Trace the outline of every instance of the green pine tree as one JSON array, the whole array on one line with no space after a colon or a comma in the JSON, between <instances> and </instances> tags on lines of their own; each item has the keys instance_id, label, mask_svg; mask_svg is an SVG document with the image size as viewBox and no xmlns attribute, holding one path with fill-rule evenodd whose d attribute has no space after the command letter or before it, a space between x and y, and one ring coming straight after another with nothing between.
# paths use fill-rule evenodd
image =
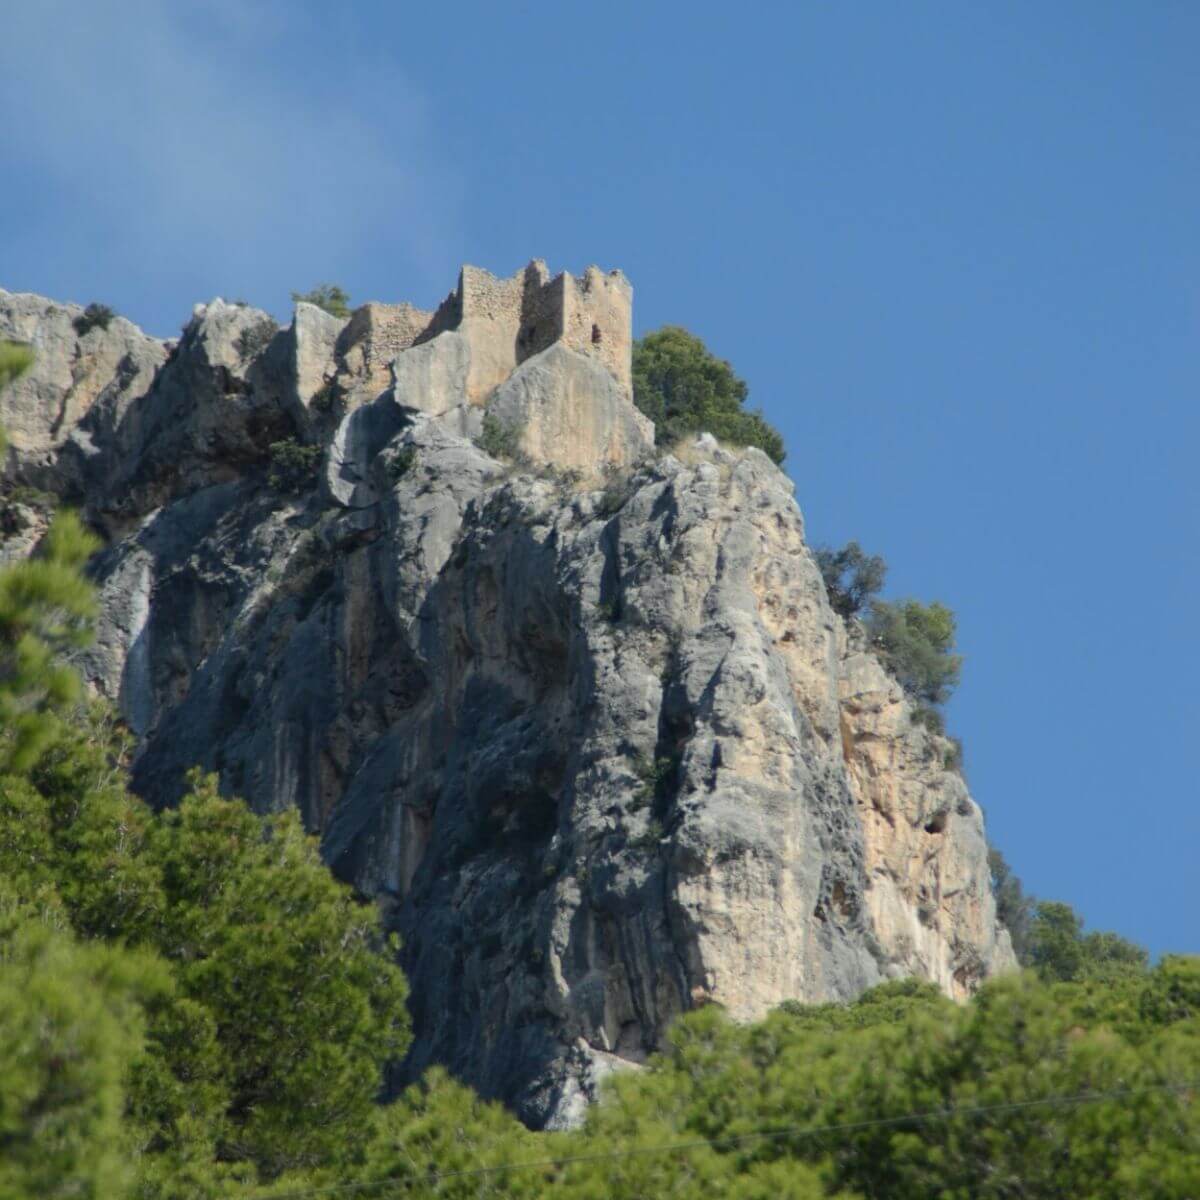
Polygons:
<instances>
[{"instance_id":1,"label":"green pine tree","mask_svg":"<svg viewBox=\"0 0 1200 1200\"><path fill-rule=\"evenodd\" d=\"M735 374L729 363L714 356L700 339L679 326L666 326L635 342L632 359L634 400L639 409L655 423L657 444L669 446L691 432L708 431L719 439L738 446L757 446L780 464L786 455L781 434L767 422L760 411L748 411L743 407L749 395L746 383Z\"/></svg>"}]
</instances>

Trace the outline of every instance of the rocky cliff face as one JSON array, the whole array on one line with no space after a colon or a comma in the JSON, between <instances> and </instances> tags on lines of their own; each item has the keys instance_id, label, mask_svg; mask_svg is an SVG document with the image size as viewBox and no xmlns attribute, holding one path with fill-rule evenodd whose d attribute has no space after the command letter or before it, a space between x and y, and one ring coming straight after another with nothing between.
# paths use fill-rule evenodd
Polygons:
<instances>
[{"instance_id":1,"label":"rocky cliff face","mask_svg":"<svg viewBox=\"0 0 1200 1200\"><path fill-rule=\"evenodd\" d=\"M678 1012L712 1000L749 1019L784 1000L846 999L881 979L916 974L959 996L1014 961L990 891L981 812L948 762L949 743L914 722L903 694L830 609L788 480L760 451L727 451L707 437L655 458L652 430L632 406L621 356L588 352L588 287L571 283L573 338L532 339L508 310L502 330L457 293L434 315L402 306L367 305L347 324L304 304L284 331L257 310L215 302L197 310L177 343L158 343L122 321L77 335L78 309L0 291L0 333L34 343L39 369L4 399L3 420L13 434L5 478L80 502L109 540L94 569L104 600L98 640L82 665L140 738L134 783L153 803L171 803L193 763L209 768L259 811L298 806L334 870L377 901L403 940L417 1039L398 1081L436 1060L540 1126L573 1122L606 1070L645 1058ZM322 448L319 469L292 494L268 484L270 446L285 439ZM479 389L478 346L491 379L505 353L512 358L491 390ZM556 294L541 267L538 296Z\"/></svg>"}]
</instances>

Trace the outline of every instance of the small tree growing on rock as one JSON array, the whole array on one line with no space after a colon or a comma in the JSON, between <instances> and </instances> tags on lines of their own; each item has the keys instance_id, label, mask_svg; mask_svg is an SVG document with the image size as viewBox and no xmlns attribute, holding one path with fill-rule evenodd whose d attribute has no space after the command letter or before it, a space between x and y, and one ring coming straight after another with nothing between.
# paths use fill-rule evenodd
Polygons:
<instances>
[{"instance_id":1,"label":"small tree growing on rock","mask_svg":"<svg viewBox=\"0 0 1200 1200\"><path fill-rule=\"evenodd\" d=\"M960 678L962 658L955 653L956 623L953 612L940 602L934 601L927 605L912 599L893 603L876 601L872 604L868 627L872 645L885 665L912 699L927 705L941 705L948 699Z\"/></svg>"},{"instance_id":2,"label":"small tree growing on rock","mask_svg":"<svg viewBox=\"0 0 1200 1200\"><path fill-rule=\"evenodd\" d=\"M845 619L856 617L875 597L883 588L888 566L882 557L866 554L857 541L852 540L839 550L824 546L817 547L814 552L815 559L824 581L831 607Z\"/></svg>"},{"instance_id":3,"label":"small tree growing on rock","mask_svg":"<svg viewBox=\"0 0 1200 1200\"><path fill-rule=\"evenodd\" d=\"M270 444L270 460L271 464L268 481L273 489L280 492L300 492L313 483L322 453L321 446L302 444L292 437Z\"/></svg>"},{"instance_id":4,"label":"small tree growing on rock","mask_svg":"<svg viewBox=\"0 0 1200 1200\"><path fill-rule=\"evenodd\" d=\"M743 406L748 396L748 385L735 374L730 364L712 355L702 340L679 326L666 326L635 342L632 356L634 399L636 406L655 423L657 445L669 445L687 434L706 431L731 444L761 448L777 465L785 459L782 435L767 422L760 411L746 411Z\"/></svg>"},{"instance_id":5,"label":"small tree growing on rock","mask_svg":"<svg viewBox=\"0 0 1200 1200\"><path fill-rule=\"evenodd\" d=\"M73 326L77 334L82 337L95 328L106 330L116 314L110 306L98 303L89 303L81 315L74 319Z\"/></svg>"},{"instance_id":6,"label":"small tree growing on rock","mask_svg":"<svg viewBox=\"0 0 1200 1200\"><path fill-rule=\"evenodd\" d=\"M315 305L336 318L345 319L351 316L350 297L339 285L327 283L321 283L308 292L291 292L291 298L294 303L306 302Z\"/></svg>"}]
</instances>

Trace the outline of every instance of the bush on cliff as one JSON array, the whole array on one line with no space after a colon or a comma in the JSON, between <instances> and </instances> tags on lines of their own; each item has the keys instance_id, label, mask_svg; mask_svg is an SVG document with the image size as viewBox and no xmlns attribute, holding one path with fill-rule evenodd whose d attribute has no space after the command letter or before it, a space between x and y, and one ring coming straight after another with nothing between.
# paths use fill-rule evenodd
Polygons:
<instances>
[{"instance_id":1,"label":"bush on cliff","mask_svg":"<svg viewBox=\"0 0 1200 1200\"><path fill-rule=\"evenodd\" d=\"M1095 931L1084 933L1082 920L1069 904L1053 901L1041 901L1034 905L1025 948L1026 959L1044 980L1069 982L1116 977L1130 972L1139 973L1145 968L1148 958L1147 950L1111 932Z\"/></svg>"},{"instance_id":2,"label":"bush on cliff","mask_svg":"<svg viewBox=\"0 0 1200 1200\"><path fill-rule=\"evenodd\" d=\"M83 337L95 327L106 331L117 314L110 306L98 303L89 303L81 315L74 319L73 326L78 336Z\"/></svg>"},{"instance_id":3,"label":"bush on cliff","mask_svg":"<svg viewBox=\"0 0 1200 1200\"><path fill-rule=\"evenodd\" d=\"M859 615L883 588L887 573L887 565L882 557L865 553L857 541L852 540L839 550L824 546L815 547L814 556L824 582L831 607L843 618L850 619Z\"/></svg>"},{"instance_id":4,"label":"bush on cliff","mask_svg":"<svg viewBox=\"0 0 1200 1200\"><path fill-rule=\"evenodd\" d=\"M323 282L307 292L291 292L292 303L309 303L317 306L336 318L347 319L351 314L350 297L340 286Z\"/></svg>"},{"instance_id":5,"label":"bush on cliff","mask_svg":"<svg viewBox=\"0 0 1200 1200\"><path fill-rule=\"evenodd\" d=\"M268 479L269 485L276 491L286 493L300 492L313 484L322 454L321 446L301 443L294 438L288 438L272 443L269 448L270 464Z\"/></svg>"},{"instance_id":6,"label":"bush on cliff","mask_svg":"<svg viewBox=\"0 0 1200 1200\"><path fill-rule=\"evenodd\" d=\"M632 352L634 400L638 408L655 423L657 444L669 446L687 434L706 431L729 444L760 447L778 465L786 455L781 434L768 423L760 412L744 410L749 387L734 372L730 364L712 355L702 340L680 327L668 325L636 341Z\"/></svg>"},{"instance_id":7,"label":"bush on cliff","mask_svg":"<svg viewBox=\"0 0 1200 1200\"><path fill-rule=\"evenodd\" d=\"M0 1108L0 1196L15 1198L126 1195L131 1178L124 1112L125 1084L130 1064L144 1052L146 1006L170 986L165 965L115 948L81 944L53 911L19 900L8 883L0 883Z\"/></svg>"},{"instance_id":8,"label":"bush on cliff","mask_svg":"<svg viewBox=\"0 0 1200 1200\"><path fill-rule=\"evenodd\" d=\"M927 605L915 600L893 602L874 601L867 624L872 646L908 695L922 704L936 706L946 702L959 680L963 658L955 653L956 623L953 612L937 600Z\"/></svg>"}]
</instances>

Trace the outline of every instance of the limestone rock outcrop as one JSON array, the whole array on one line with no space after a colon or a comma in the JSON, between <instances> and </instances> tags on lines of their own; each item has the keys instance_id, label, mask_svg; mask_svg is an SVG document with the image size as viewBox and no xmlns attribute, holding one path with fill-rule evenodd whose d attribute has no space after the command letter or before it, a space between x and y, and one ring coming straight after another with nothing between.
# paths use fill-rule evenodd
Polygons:
<instances>
[{"instance_id":1,"label":"limestone rock outcrop","mask_svg":"<svg viewBox=\"0 0 1200 1200\"><path fill-rule=\"evenodd\" d=\"M560 342L521 364L496 391L487 410L504 427L513 431L519 453L532 462L551 464L586 477L627 466L653 452L654 425L633 406L614 378L599 364Z\"/></svg>"},{"instance_id":2,"label":"limestone rock outcrop","mask_svg":"<svg viewBox=\"0 0 1200 1200\"><path fill-rule=\"evenodd\" d=\"M135 325L119 317L89 326L80 305L55 303L33 294L0 291L0 339L30 344L36 354L31 371L0 394L0 424L5 430L9 445L4 477L29 485L59 489L81 486L80 460L94 455L97 442L107 440L135 400L144 395L169 353L169 344L143 334Z\"/></svg>"},{"instance_id":3,"label":"limestone rock outcrop","mask_svg":"<svg viewBox=\"0 0 1200 1200\"><path fill-rule=\"evenodd\" d=\"M537 263L511 283L464 270L459 292L434 315L390 305L343 323L300 309L291 328L276 332L264 313L214 303L198 313L115 416L86 427L104 476L81 469L70 431L38 434L39 469L48 484L78 489L110 542L94 566L103 599L99 635L83 664L96 689L112 699L138 738L134 785L156 804L170 804L197 763L260 811L298 807L333 869L377 902L402 939L417 1038L395 1084L437 1061L542 1127L574 1122L606 1071L645 1059L679 1011L710 1001L750 1019L785 1000L848 999L879 980L915 974L960 997L1014 960L992 898L981 813L953 765L950 743L916 723L904 694L830 608L788 479L759 450L727 451L707 437L660 457L620 368L598 351L629 336L598 325L629 299L624 278L593 271L564 283L562 309L544 307L553 283ZM301 491L280 494L267 483L271 444L286 437L322 446L323 464ZM485 414L516 437L515 455L493 458L480 435ZM602 296L596 321L579 306Z\"/></svg>"}]
</instances>

